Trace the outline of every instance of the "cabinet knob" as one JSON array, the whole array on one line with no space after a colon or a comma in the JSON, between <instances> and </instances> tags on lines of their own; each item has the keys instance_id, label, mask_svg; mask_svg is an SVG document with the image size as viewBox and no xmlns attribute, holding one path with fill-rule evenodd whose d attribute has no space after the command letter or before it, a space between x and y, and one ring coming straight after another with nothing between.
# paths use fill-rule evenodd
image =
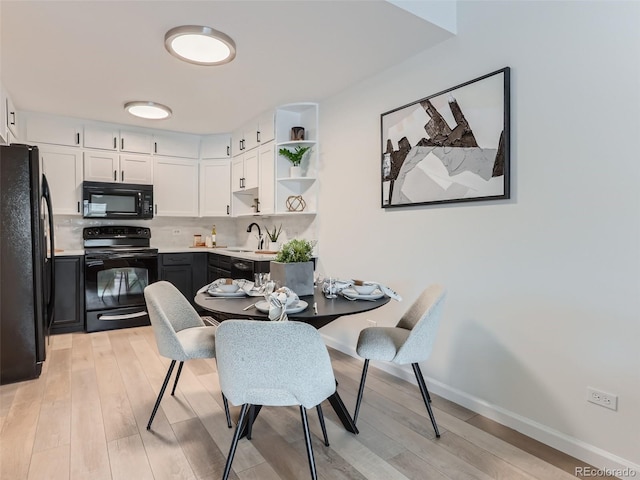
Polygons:
<instances>
[{"instance_id":1,"label":"cabinet knob","mask_svg":"<svg viewBox=\"0 0 640 480\"><path fill-rule=\"evenodd\" d=\"M115 136L113 139L113 146L114 150L117 149L117 139Z\"/></svg>"},{"instance_id":2,"label":"cabinet knob","mask_svg":"<svg viewBox=\"0 0 640 480\"><path fill-rule=\"evenodd\" d=\"M76 133L76 144L79 145L80 143L80 133Z\"/></svg>"},{"instance_id":3,"label":"cabinet knob","mask_svg":"<svg viewBox=\"0 0 640 480\"><path fill-rule=\"evenodd\" d=\"M121 182L124 182L124 171L125 170L121 171Z\"/></svg>"},{"instance_id":4,"label":"cabinet knob","mask_svg":"<svg viewBox=\"0 0 640 480\"><path fill-rule=\"evenodd\" d=\"M114 179L113 177L114 182L117 181L117 172L118 171L114 170Z\"/></svg>"}]
</instances>

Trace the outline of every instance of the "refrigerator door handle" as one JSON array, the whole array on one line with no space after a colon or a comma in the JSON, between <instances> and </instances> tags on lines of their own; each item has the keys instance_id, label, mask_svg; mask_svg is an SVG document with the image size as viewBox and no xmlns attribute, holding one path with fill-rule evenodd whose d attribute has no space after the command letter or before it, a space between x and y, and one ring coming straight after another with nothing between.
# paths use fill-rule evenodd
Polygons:
<instances>
[{"instance_id":1,"label":"refrigerator door handle","mask_svg":"<svg viewBox=\"0 0 640 480\"><path fill-rule=\"evenodd\" d=\"M50 252L49 287L50 297L47 304L47 333L48 335L54 318L55 300L55 252L54 229L54 224L53 211L51 199L50 189L45 175L43 173L42 178L42 195L46 202L48 219Z\"/></svg>"}]
</instances>

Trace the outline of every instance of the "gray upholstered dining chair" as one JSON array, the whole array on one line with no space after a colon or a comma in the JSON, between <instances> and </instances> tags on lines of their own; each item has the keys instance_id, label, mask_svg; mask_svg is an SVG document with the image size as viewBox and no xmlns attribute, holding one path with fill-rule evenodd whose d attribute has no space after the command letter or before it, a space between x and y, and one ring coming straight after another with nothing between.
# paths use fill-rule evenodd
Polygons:
<instances>
[{"instance_id":1,"label":"gray upholstered dining chair","mask_svg":"<svg viewBox=\"0 0 640 480\"><path fill-rule=\"evenodd\" d=\"M171 394L174 395L182 369L184 361L199 358L215 358L215 328L206 325L189 302L175 286L166 281L159 281L145 287L144 294L159 353L163 356L172 360L155 404L146 429L150 429L169 381L176 362L180 361ZM232 428L227 399L223 396L223 400L228 428Z\"/></svg>"},{"instance_id":2,"label":"gray upholstered dining chair","mask_svg":"<svg viewBox=\"0 0 640 480\"><path fill-rule=\"evenodd\" d=\"M336 392L336 383L327 349L319 333L313 326L301 322L287 321L226 320L220 324L216 333L216 350L218 370L222 392L233 405L243 405L226 463L223 480L228 478L238 442L243 429L247 428L247 438L251 439L252 413L256 406L299 406L305 438L307 454L312 478L317 478L306 409L317 407L326 446L328 442L320 403Z\"/></svg>"},{"instance_id":3,"label":"gray upholstered dining chair","mask_svg":"<svg viewBox=\"0 0 640 480\"><path fill-rule=\"evenodd\" d=\"M430 403L431 399L418 363L427 360L431 352L440 321L445 295L445 289L439 285L431 285L424 290L398 322L395 327L371 327L363 329L360 333L356 350L359 356L365 358L353 419L356 423L362 399L368 367L370 360L385 361L401 365L411 364L437 438L440 435Z\"/></svg>"}]
</instances>

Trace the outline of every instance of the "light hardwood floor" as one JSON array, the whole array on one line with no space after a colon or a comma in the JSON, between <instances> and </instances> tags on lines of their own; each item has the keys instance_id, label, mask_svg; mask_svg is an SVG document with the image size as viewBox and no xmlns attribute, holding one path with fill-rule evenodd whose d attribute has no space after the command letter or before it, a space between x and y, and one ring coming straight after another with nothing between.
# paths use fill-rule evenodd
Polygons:
<instances>
[{"instance_id":1,"label":"light hardwood floor","mask_svg":"<svg viewBox=\"0 0 640 480\"><path fill-rule=\"evenodd\" d=\"M109 332L52 336L42 375L39 379L0 387L0 478L9 480L106 479L220 479L233 433L226 425L214 360L186 361L175 397L166 394L150 432L145 427L170 360L158 356L151 326ZM478 479L571 479L580 462L446 400L433 395L433 407L442 435L436 440L417 387L371 366L358 424L360 435L347 433L326 401L323 409L331 445L325 448L315 410L309 411L317 468L321 479L439 480ZM264 408L254 426L252 440L240 440L231 478L245 480L310 479L298 407ZM362 366L361 361L330 349L341 398L352 412ZM232 407L232 416L236 419L240 408Z\"/></svg>"}]
</instances>

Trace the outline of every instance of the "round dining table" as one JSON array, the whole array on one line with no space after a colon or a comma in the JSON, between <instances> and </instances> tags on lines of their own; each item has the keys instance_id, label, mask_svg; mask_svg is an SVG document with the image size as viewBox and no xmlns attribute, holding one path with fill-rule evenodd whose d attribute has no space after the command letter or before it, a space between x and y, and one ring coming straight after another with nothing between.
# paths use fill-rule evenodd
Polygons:
<instances>
[{"instance_id":1,"label":"round dining table","mask_svg":"<svg viewBox=\"0 0 640 480\"><path fill-rule=\"evenodd\" d=\"M309 304L302 312L287 314L289 320L309 323L318 329L328 324L339 317L361 313L376 309L388 303L391 299L386 296L373 300L358 299L354 300L349 300L339 295L335 298L329 299L318 288L313 295L303 296L299 298ZM204 292L196 295L195 303L205 310L211 313L216 320L221 322L228 319L245 319L268 320L268 314L260 311L255 307L256 303L265 299L261 296L227 297L216 297ZM359 433L354 421L345 406L336 389L335 393L330 396L328 400L347 431L355 434ZM247 429L245 425L241 436L247 435ZM255 417L259 411L261 406L256 406Z\"/></svg>"},{"instance_id":2,"label":"round dining table","mask_svg":"<svg viewBox=\"0 0 640 480\"><path fill-rule=\"evenodd\" d=\"M388 303L391 299L386 296L373 300L358 299L349 301L340 295L332 299L327 299L323 293L316 289L314 295L303 296L299 298L309 304L302 312L287 314L289 319L311 324L318 329L343 316L361 313L376 309ZM265 299L261 296L227 297L216 297L204 292L196 295L195 303L205 310L211 312L216 320L221 321L228 319L248 319L267 320L267 314L260 311L254 306L258 302ZM314 308L316 304L317 312Z\"/></svg>"}]
</instances>

